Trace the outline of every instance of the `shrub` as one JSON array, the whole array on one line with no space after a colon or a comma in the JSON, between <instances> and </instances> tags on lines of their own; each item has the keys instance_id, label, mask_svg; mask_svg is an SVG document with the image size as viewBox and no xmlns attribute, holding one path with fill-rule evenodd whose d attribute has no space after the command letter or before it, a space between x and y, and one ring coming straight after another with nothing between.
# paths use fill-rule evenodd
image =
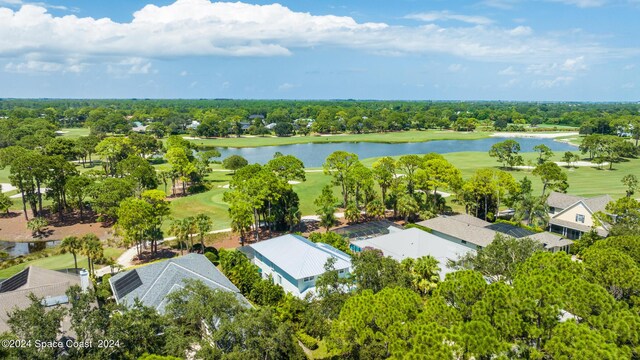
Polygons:
<instances>
[{"instance_id":1,"label":"shrub","mask_svg":"<svg viewBox=\"0 0 640 360\"><path fill-rule=\"evenodd\" d=\"M296 334L297 338L301 341L304 346L311 350L316 350L318 347L318 343L316 339L312 337L301 331L298 331Z\"/></svg>"},{"instance_id":2,"label":"shrub","mask_svg":"<svg viewBox=\"0 0 640 360\"><path fill-rule=\"evenodd\" d=\"M219 264L219 258L217 254L212 252L205 252L204 255L210 261L216 266Z\"/></svg>"}]
</instances>

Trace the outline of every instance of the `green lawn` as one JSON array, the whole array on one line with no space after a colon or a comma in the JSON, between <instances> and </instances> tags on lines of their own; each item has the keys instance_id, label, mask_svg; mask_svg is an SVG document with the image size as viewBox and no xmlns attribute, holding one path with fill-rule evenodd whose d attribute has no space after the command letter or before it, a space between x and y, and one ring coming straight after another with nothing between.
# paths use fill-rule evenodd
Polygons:
<instances>
[{"instance_id":1,"label":"green lawn","mask_svg":"<svg viewBox=\"0 0 640 360\"><path fill-rule=\"evenodd\" d=\"M434 140L469 140L487 138L492 133L484 132L463 132L430 130L424 131L411 130L410 131L383 133L359 134L342 134L327 136L319 136L315 135L305 136L277 137L273 136L255 137L200 139L190 140L195 144L200 145L220 147L251 147L284 145L306 143L358 142L402 143L405 142L418 142Z\"/></svg>"},{"instance_id":2,"label":"green lawn","mask_svg":"<svg viewBox=\"0 0 640 360\"><path fill-rule=\"evenodd\" d=\"M73 255L69 254L60 254L58 255L54 255L44 258L38 259L20 264L1 270L0 271L0 280L14 275L31 265L53 270L62 269L73 268L74 264ZM122 248L114 248L108 247L104 249L105 257L109 257L115 259L121 255L126 250ZM88 268L87 257L80 255L77 256L78 263L78 267Z\"/></svg>"},{"instance_id":3,"label":"green lawn","mask_svg":"<svg viewBox=\"0 0 640 360\"><path fill-rule=\"evenodd\" d=\"M230 222L228 216L228 205L222 200L223 194L229 189L222 187L229 183L231 172L214 171L206 178L210 181L211 187L209 191L202 193L179 198L171 201L172 218L180 219L202 213L207 214L211 217L214 223L213 230L228 228L230 227ZM321 191L322 187L330 182L330 177L325 175L321 172L310 172L306 174L306 181L299 184L294 184L293 187L300 197L301 211L303 215L311 215L315 213L315 205L313 205L313 201ZM170 225L170 221L167 221L162 228L166 231ZM339 193L336 187L335 193L338 197ZM170 184L167 193L171 193ZM164 185L161 185L160 189L164 190ZM214 169L219 169L219 166L214 166Z\"/></svg>"},{"instance_id":4,"label":"green lawn","mask_svg":"<svg viewBox=\"0 0 640 360\"><path fill-rule=\"evenodd\" d=\"M59 130L62 134L63 137L74 138L78 138L84 136L88 136L90 132L88 128L63 128Z\"/></svg>"}]
</instances>

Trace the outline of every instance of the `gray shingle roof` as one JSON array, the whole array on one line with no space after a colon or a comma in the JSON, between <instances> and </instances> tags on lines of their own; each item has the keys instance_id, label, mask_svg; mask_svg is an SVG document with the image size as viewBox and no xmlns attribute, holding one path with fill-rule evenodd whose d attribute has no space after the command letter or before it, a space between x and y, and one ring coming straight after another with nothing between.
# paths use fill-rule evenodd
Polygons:
<instances>
[{"instance_id":1,"label":"gray shingle roof","mask_svg":"<svg viewBox=\"0 0 640 360\"><path fill-rule=\"evenodd\" d=\"M565 209L575 203L581 200L584 200L585 198L577 196L556 192L551 192L547 200L547 204L551 207L553 207L561 209Z\"/></svg>"},{"instance_id":2,"label":"gray shingle roof","mask_svg":"<svg viewBox=\"0 0 640 360\"><path fill-rule=\"evenodd\" d=\"M115 275L109 281L117 302L132 306L136 297L145 305L155 308L160 312L164 312L165 297L173 291L181 289L184 285L184 280L190 279L199 280L211 288L235 293L241 301L246 302L238 290L205 256L198 254L190 254L183 256L151 264ZM119 298L114 284L120 279L135 271L140 279L141 284Z\"/></svg>"},{"instance_id":3,"label":"gray shingle roof","mask_svg":"<svg viewBox=\"0 0 640 360\"><path fill-rule=\"evenodd\" d=\"M301 279L312 276L316 276L325 273L324 266L327 260L331 257L336 258L335 269L347 269L351 267L351 257L343 252L329 245L322 243L314 243L298 235L287 234L282 236L249 245L255 252L260 254L291 276L295 279Z\"/></svg>"},{"instance_id":4,"label":"gray shingle roof","mask_svg":"<svg viewBox=\"0 0 640 360\"><path fill-rule=\"evenodd\" d=\"M483 227L469 224L468 218L459 218L457 216L443 216L445 215L426 220L418 223L418 225L424 226L433 230L468 242L480 246L484 247L490 244L493 240L497 232ZM458 219L462 219L464 221L459 221Z\"/></svg>"},{"instance_id":5,"label":"gray shingle roof","mask_svg":"<svg viewBox=\"0 0 640 360\"><path fill-rule=\"evenodd\" d=\"M548 232L543 232L527 236L527 237L537 241L543 244L546 249L549 249L573 244L573 241L566 239L559 235Z\"/></svg>"},{"instance_id":6,"label":"gray shingle roof","mask_svg":"<svg viewBox=\"0 0 640 360\"><path fill-rule=\"evenodd\" d=\"M26 272L27 276L26 282L21 282L22 285L14 290L0 293L0 333L10 330L6 322L8 319L7 312L12 311L15 307L22 309L30 305L28 295L32 293L40 298L50 298L63 296L68 289L74 285L80 285L80 277L76 275L30 266L14 277L22 275ZM13 277L6 280L4 281L10 281Z\"/></svg>"},{"instance_id":7,"label":"gray shingle roof","mask_svg":"<svg viewBox=\"0 0 640 360\"><path fill-rule=\"evenodd\" d=\"M484 223L489 224L484 227L480 227L468 224L474 221L464 218L466 222L458 221L461 217L457 216L439 216L435 218L419 222L418 225L424 226L440 233L480 246L485 247L492 243L498 231L493 230L487 227L496 225L480 220L479 224ZM529 234L517 238L528 237L540 242L548 248L559 246L569 245L574 242L548 232L541 232L543 233ZM513 236L503 233L504 236L514 237ZM574 223L562 222L571 225ZM589 227L584 226L588 232ZM551 223L556 219L552 219Z\"/></svg>"},{"instance_id":8,"label":"gray shingle roof","mask_svg":"<svg viewBox=\"0 0 640 360\"><path fill-rule=\"evenodd\" d=\"M469 252L476 251L468 247L451 241L416 228L412 228L369 239L353 241L350 243L361 248L370 247L381 250L385 256L389 256L398 261L401 261L407 258L412 258L416 259L427 255L431 255L439 261L441 270L440 275L442 279L448 273L452 271L446 267L448 259L456 260L461 256Z\"/></svg>"},{"instance_id":9,"label":"gray shingle roof","mask_svg":"<svg viewBox=\"0 0 640 360\"><path fill-rule=\"evenodd\" d=\"M609 195L601 195L603 196L599 196L583 200L583 202L592 212L605 211L606 205L613 200Z\"/></svg>"}]
</instances>

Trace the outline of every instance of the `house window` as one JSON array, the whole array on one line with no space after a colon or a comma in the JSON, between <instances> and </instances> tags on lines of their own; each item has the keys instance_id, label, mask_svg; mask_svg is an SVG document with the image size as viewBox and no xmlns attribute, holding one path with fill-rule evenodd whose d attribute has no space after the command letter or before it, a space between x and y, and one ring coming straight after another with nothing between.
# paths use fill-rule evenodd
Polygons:
<instances>
[{"instance_id":1,"label":"house window","mask_svg":"<svg viewBox=\"0 0 640 360\"><path fill-rule=\"evenodd\" d=\"M345 271L345 269L341 269L337 272L340 274L343 274Z\"/></svg>"},{"instance_id":2,"label":"house window","mask_svg":"<svg viewBox=\"0 0 640 360\"><path fill-rule=\"evenodd\" d=\"M576 214L575 221L577 222L584 223L585 219L585 216L582 214Z\"/></svg>"},{"instance_id":3,"label":"house window","mask_svg":"<svg viewBox=\"0 0 640 360\"><path fill-rule=\"evenodd\" d=\"M467 241L463 240L461 240L462 245L463 244L467 244Z\"/></svg>"},{"instance_id":4,"label":"house window","mask_svg":"<svg viewBox=\"0 0 640 360\"><path fill-rule=\"evenodd\" d=\"M555 212L555 207L549 207L549 212L552 214L556 213Z\"/></svg>"},{"instance_id":5,"label":"house window","mask_svg":"<svg viewBox=\"0 0 640 360\"><path fill-rule=\"evenodd\" d=\"M314 278L312 275L311 277L307 277L303 278L303 281L306 282L312 281Z\"/></svg>"}]
</instances>

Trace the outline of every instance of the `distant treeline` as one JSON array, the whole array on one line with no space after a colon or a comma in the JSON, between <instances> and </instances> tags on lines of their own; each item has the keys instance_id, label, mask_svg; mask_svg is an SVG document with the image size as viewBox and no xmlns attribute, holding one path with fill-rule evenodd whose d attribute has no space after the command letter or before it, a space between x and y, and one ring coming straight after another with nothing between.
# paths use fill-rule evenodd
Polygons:
<instances>
[{"instance_id":1,"label":"distant treeline","mask_svg":"<svg viewBox=\"0 0 640 360\"><path fill-rule=\"evenodd\" d=\"M557 126L577 127L584 134L597 133L637 137L640 130L640 103L544 103L522 102L464 102L335 100L319 101L267 100L88 100L48 100L0 99L0 117L7 119L0 127L10 130L20 125L9 122L43 119L55 127L89 127L94 134L107 133L128 133L133 127L150 126L146 131L157 136L187 133L203 137L222 137L246 134L260 135L271 133L280 136L315 133L359 133L397 131L413 129L449 129L458 131L489 130L523 131L527 129L552 129Z\"/></svg>"}]
</instances>

